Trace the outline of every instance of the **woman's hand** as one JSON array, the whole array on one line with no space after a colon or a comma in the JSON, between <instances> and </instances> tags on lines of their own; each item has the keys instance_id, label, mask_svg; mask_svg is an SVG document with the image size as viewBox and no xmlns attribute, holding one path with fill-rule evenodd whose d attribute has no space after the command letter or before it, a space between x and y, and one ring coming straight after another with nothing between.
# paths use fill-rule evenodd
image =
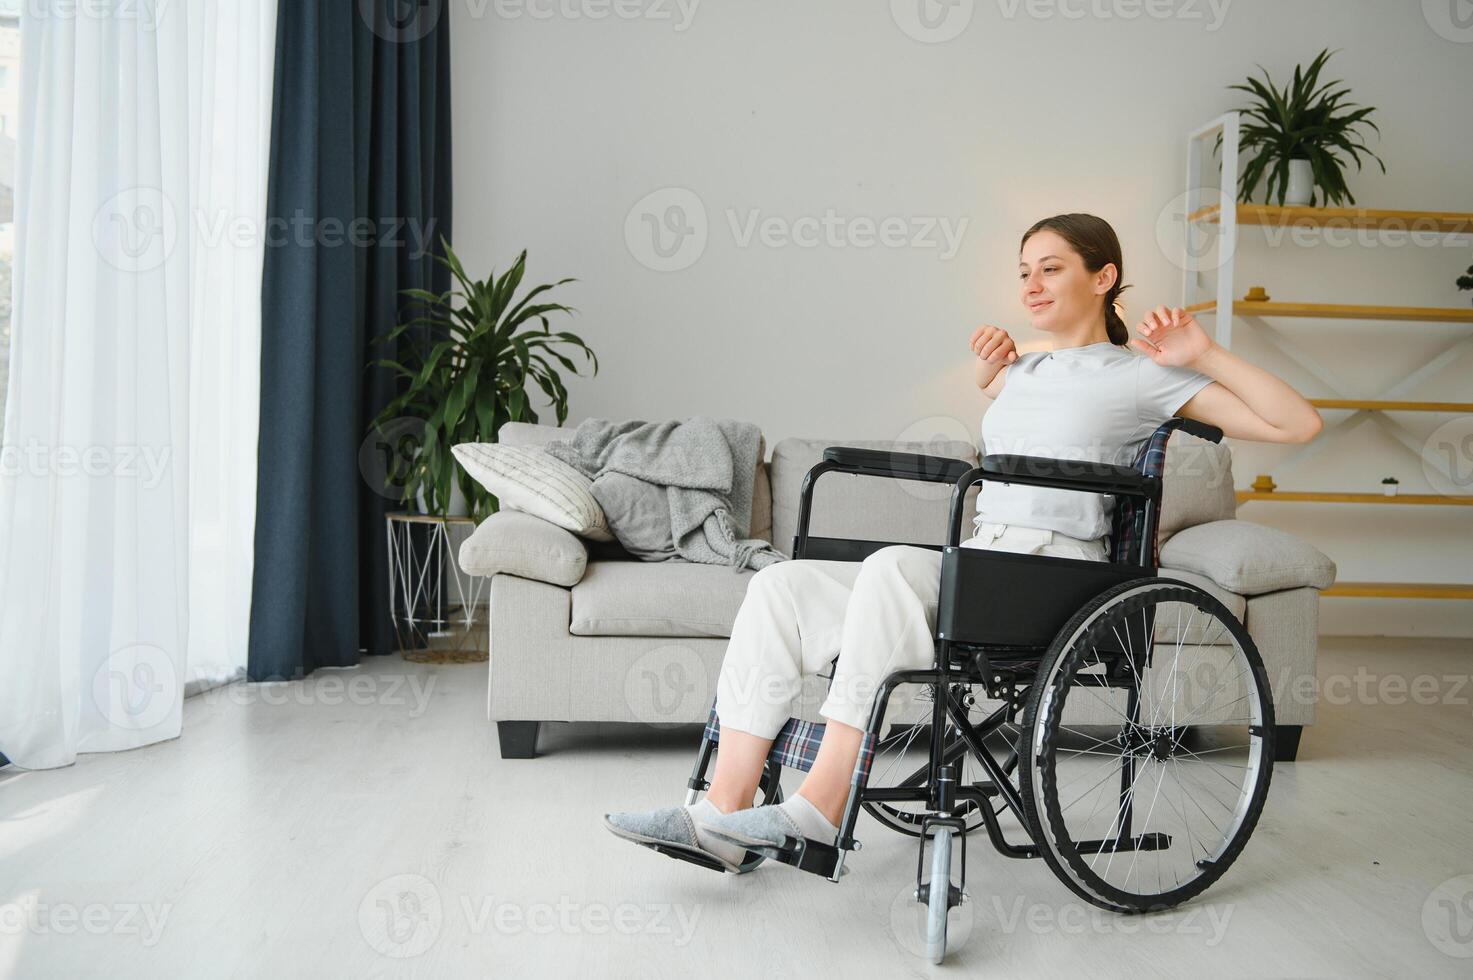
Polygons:
<instances>
[{"instance_id":1,"label":"woman's hand","mask_svg":"<svg viewBox=\"0 0 1473 980\"><path fill-rule=\"evenodd\" d=\"M980 359L1001 367L1009 364L1016 360L1018 355L1015 344L1006 330L995 326L985 325L976 329L971 336L969 345L974 354Z\"/></svg>"},{"instance_id":2,"label":"woman's hand","mask_svg":"<svg viewBox=\"0 0 1473 980\"><path fill-rule=\"evenodd\" d=\"M1145 317L1137 329L1142 338L1131 338L1130 345L1162 366L1194 367L1204 355L1217 345L1191 313L1179 307L1169 309L1164 306L1159 306Z\"/></svg>"}]
</instances>

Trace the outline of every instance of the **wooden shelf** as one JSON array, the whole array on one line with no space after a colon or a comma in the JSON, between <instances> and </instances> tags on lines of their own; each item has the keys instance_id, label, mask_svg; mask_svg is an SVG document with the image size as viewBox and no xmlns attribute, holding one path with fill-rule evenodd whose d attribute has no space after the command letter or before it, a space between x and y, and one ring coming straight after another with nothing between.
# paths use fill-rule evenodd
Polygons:
<instances>
[{"instance_id":1,"label":"wooden shelf","mask_svg":"<svg viewBox=\"0 0 1473 980\"><path fill-rule=\"evenodd\" d=\"M1245 315L1314 318L1357 319L1461 323L1473 323L1473 308L1410 307L1349 304L1332 304L1234 300L1233 307L1234 314ZM1216 301L1208 301L1184 307L1189 313L1216 314Z\"/></svg>"},{"instance_id":2,"label":"wooden shelf","mask_svg":"<svg viewBox=\"0 0 1473 980\"><path fill-rule=\"evenodd\" d=\"M1473 599L1473 584L1378 582L1337 582L1321 592L1322 596L1379 597L1445 599Z\"/></svg>"},{"instance_id":3,"label":"wooden shelf","mask_svg":"<svg viewBox=\"0 0 1473 980\"><path fill-rule=\"evenodd\" d=\"M1473 213L1286 206L1240 203L1236 207L1236 219L1239 224L1281 227L1350 228L1384 231L1432 232L1440 234L1458 234L1473 233ZM1221 217L1219 205L1212 205L1198 210L1189 217L1192 222L1218 223Z\"/></svg>"},{"instance_id":4,"label":"wooden shelf","mask_svg":"<svg viewBox=\"0 0 1473 980\"><path fill-rule=\"evenodd\" d=\"M1473 403L1446 402L1397 401L1334 399L1308 399L1316 408L1385 411L1415 411L1457 413L1473 413Z\"/></svg>"},{"instance_id":5,"label":"wooden shelf","mask_svg":"<svg viewBox=\"0 0 1473 980\"><path fill-rule=\"evenodd\" d=\"M1269 491L1237 490L1236 496L1239 503L1251 500L1273 500L1287 502L1319 502L1373 504L1430 505L1455 505L1466 506L1473 505L1473 496L1430 494L1413 494L1399 493L1391 497L1380 493Z\"/></svg>"}]
</instances>

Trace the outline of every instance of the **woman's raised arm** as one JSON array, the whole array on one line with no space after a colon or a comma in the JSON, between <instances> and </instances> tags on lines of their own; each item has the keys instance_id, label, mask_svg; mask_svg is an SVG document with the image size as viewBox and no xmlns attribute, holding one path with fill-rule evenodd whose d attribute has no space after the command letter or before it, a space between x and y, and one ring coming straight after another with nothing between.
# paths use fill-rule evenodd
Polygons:
<instances>
[{"instance_id":1,"label":"woman's raised arm","mask_svg":"<svg viewBox=\"0 0 1473 980\"><path fill-rule=\"evenodd\" d=\"M1161 306L1149 313L1137 328L1142 337L1130 339L1131 346L1163 366L1184 366L1212 378L1216 383L1207 385L1179 408L1175 414L1219 427L1226 437L1277 443L1307 443L1321 431L1324 422L1315 408L1286 382L1216 344L1189 311Z\"/></svg>"}]
</instances>

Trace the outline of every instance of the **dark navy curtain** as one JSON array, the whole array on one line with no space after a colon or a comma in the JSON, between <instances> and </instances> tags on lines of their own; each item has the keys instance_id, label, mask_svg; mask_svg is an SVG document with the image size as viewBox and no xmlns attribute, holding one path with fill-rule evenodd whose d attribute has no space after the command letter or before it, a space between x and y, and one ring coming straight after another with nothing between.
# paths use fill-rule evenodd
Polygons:
<instances>
[{"instance_id":1,"label":"dark navy curtain","mask_svg":"<svg viewBox=\"0 0 1473 980\"><path fill-rule=\"evenodd\" d=\"M448 15L441 0L304 0L279 5L263 295L259 462L248 676L252 680L291 679L325 666L345 666L393 647L386 595L387 562L384 514L397 506L359 465L368 423L395 391L387 372L366 367L371 359L395 353L370 342L394 326L404 305L401 289L447 289L443 269L432 260L440 238L450 239L450 113Z\"/></svg>"}]
</instances>

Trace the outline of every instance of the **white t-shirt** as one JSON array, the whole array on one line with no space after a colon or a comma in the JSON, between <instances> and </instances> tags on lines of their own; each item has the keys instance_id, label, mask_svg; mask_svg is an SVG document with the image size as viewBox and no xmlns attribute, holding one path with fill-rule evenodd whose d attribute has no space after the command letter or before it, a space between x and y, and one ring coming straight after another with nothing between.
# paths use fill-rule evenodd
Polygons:
<instances>
[{"instance_id":1,"label":"white t-shirt","mask_svg":"<svg viewBox=\"0 0 1473 980\"><path fill-rule=\"evenodd\" d=\"M1213 379L1192 369L1160 366L1148 357L1107 341L1079 347L1023 354L1008 367L1003 390L981 419L982 455L1007 454L1099 461L1128 467L1149 435ZM975 521L1051 529L1076 538L1095 539L1109 534L1113 498L1089 492L988 481L981 484Z\"/></svg>"}]
</instances>

